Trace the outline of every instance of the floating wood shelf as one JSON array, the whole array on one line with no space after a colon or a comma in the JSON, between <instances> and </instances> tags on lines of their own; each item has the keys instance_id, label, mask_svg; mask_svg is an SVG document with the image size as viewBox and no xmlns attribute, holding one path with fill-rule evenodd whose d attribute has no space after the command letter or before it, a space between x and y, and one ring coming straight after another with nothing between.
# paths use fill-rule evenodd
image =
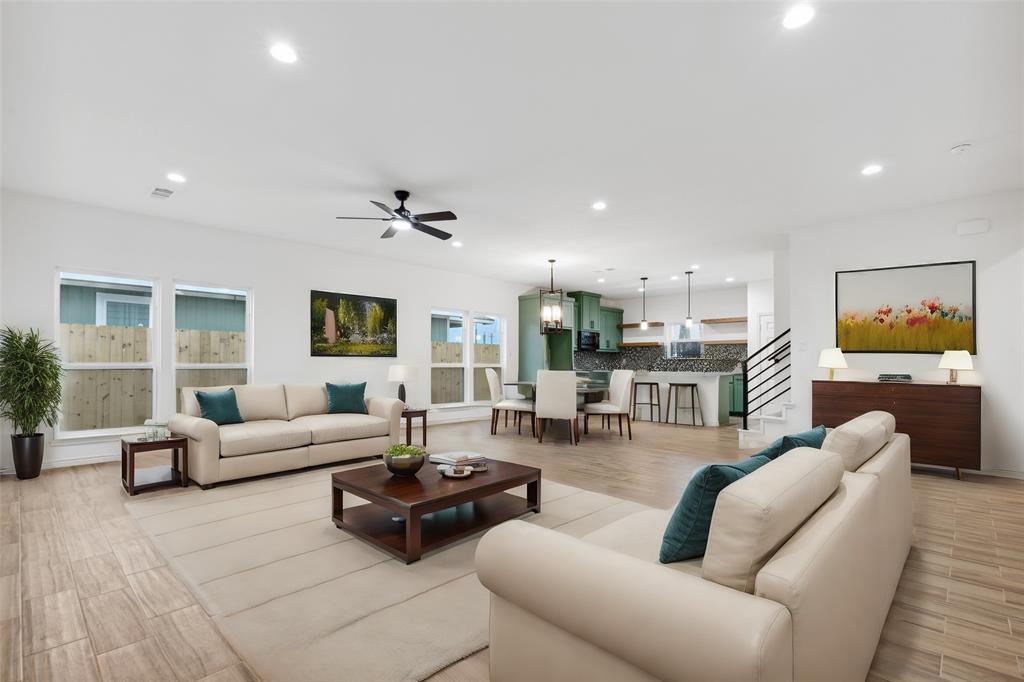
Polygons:
<instances>
[{"instance_id":1,"label":"floating wood shelf","mask_svg":"<svg viewBox=\"0 0 1024 682\"><path fill-rule=\"evenodd\" d=\"M620 329L640 329L640 323L621 323L616 326ZM664 322L648 322L648 327L664 327Z\"/></svg>"},{"instance_id":2,"label":"floating wood shelf","mask_svg":"<svg viewBox=\"0 0 1024 682\"><path fill-rule=\"evenodd\" d=\"M701 323L706 324L720 324L747 323L748 319L746 316L738 316L736 317L710 318L700 320Z\"/></svg>"},{"instance_id":3,"label":"floating wood shelf","mask_svg":"<svg viewBox=\"0 0 1024 682\"><path fill-rule=\"evenodd\" d=\"M624 342L619 344L619 348L626 347L655 347L664 345L663 342L653 341L655 342Z\"/></svg>"},{"instance_id":4,"label":"floating wood shelf","mask_svg":"<svg viewBox=\"0 0 1024 682\"><path fill-rule=\"evenodd\" d=\"M748 339L725 339L723 340L711 340L703 341L703 345L748 345Z\"/></svg>"}]
</instances>

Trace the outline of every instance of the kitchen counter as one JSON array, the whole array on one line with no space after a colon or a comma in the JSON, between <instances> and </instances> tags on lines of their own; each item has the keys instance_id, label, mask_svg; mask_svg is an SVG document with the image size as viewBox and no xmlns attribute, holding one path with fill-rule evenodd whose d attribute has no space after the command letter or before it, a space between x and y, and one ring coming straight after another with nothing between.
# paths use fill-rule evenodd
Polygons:
<instances>
[{"instance_id":1,"label":"kitchen counter","mask_svg":"<svg viewBox=\"0 0 1024 682\"><path fill-rule=\"evenodd\" d=\"M704 426L720 426L729 424L729 377L740 373L736 371L706 372L651 371L637 371L635 378L636 382L653 381L658 383L662 420L674 423L673 415L667 411L670 383L696 383ZM689 424L691 417L690 410L679 410L679 422ZM679 390L679 397L683 405L689 405L689 391ZM638 392L640 401L647 400L646 387L641 387ZM648 408L643 405L638 413L646 418ZM673 398L673 410L677 404Z\"/></svg>"}]
</instances>

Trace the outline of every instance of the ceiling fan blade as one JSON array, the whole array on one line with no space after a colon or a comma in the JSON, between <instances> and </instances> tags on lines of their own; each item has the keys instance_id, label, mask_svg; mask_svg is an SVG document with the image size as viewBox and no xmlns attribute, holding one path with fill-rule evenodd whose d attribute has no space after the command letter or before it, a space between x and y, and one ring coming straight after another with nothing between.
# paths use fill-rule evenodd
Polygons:
<instances>
[{"instance_id":1,"label":"ceiling fan blade","mask_svg":"<svg viewBox=\"0 0 1024 682\"><path fill-rule=\"evenodd\" d=\"M398 230L394 226L389 226L387 230L381 235L380 239L389 239L395 236Z\"/></svg>"},{"instance_id":2,"label":"ceiling fan blade","mask_svg":"<svg viewBox=\"0 0 1024 682\"><path fill-rule=\"evenodd\" d=\"M413 222L412 224L412 228L425 233L442 240L446 240L452 237L450 233L443 231L423 223Z\"/></svg>"},{"instance_id":3,"label":"ceiling fan blade","mask_svg":"<svg viewBox=\"0 0 1024 682\"><path fill-rule=\"evenodd\" d=\"M383 203L371 200L370 202L382 210L386 213L393 217L400 217L395 211Z\"/></svg>"},{"instance_id":4,"label":"ceiling fan blade","mask_svg":"<svg viewBox=\"0 0 1024 682\"><path fill-rule=\"evenodd\" d=\"M420 221L439 221L456 220L457 216L451 211L432 212L434 213L417 214L410 217Z\"/></svg>"},{"instance_id":5,"label":"ceiling fan blade","mask_svg":"<svg viewBox=\"0 0 1024 682\"><path fill-rule=\"evenodd\" d=\"M361 220L384 221L391 220L391 218L380 218L358 217L339 216L335 219L357 220Z\"/></svg>"}]
</instances>

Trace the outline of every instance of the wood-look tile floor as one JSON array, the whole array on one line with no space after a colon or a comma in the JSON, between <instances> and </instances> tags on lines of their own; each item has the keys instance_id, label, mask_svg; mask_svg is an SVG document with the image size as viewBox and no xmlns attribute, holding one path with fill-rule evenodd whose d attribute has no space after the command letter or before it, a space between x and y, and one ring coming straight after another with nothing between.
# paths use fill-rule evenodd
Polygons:
<instances>
[{"instance_id":1,"label":"wood-look tile floor","mask_svg":"<svg viewBox=\"0 0 1024 682\"><path fill-rule=\"evenodd\" d=\"M46 471L33 482L0 477L0 680L251 680L255 678L125 511L117 462ZM914 472L913 483L915 518L914 542L868 678L875 681L1024 679L1024 480L967 475L962 482L942 473ZM633 442L594 425L579 447L569 445L565 430L557 426L546 432L544 444L503 425L495 437L488 434L486 421L430 427L430 450L471 449L499 458L542 467L545 478L658 507L673 506L690 475L704 463L741 458L734 428L710 429L636 422ZM434 682L487 680L487 650L437 673ZM176 488L143 495L178 495Z\"/></svg>"}]
</instances>

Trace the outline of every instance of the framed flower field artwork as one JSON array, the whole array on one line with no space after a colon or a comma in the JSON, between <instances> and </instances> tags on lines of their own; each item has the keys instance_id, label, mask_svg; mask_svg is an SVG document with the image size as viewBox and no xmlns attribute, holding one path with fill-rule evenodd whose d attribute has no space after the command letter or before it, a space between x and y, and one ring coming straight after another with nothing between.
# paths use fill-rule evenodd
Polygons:
<instances>
[{"instance_id":1,"label":"framed flower field artwork","mask_svg":"<svg viewBox=\"0 0 1024 682\"><path fill-rule=\"evenodd\" d=\"M940 354L947 350L966 350L976 355L975 261L941 263L836 272L836 344L843 352Z\"/></svg>"}]
</instances>

